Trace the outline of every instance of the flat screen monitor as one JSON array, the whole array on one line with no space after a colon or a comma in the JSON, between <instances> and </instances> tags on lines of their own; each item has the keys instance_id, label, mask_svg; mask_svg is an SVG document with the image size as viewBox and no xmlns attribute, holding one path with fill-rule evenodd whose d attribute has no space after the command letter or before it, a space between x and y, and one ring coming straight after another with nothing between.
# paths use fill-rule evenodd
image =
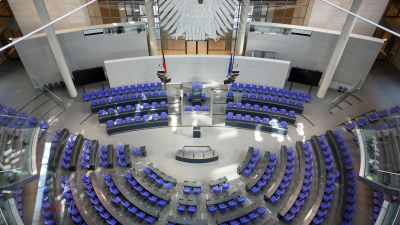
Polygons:
<instances>
[{"instance_id":1,"label":"flat screen monitor","mask_svg":"<svg viewBox=\"0 0 400 225\"><path fill-rule=\"evenodd\" d=\"M106 79L103 67L96 67L94 68L90 68L82 70L77 70L72 72L74 79L76 85L79 86L94 83L105 81L106 81Z\"/></svg>"},{"instance_id":2,"label":"flat screen monitor","mask_svg":"<svg viewBox=\"0 0 400 225\"><path fill-rule=\"evenodd\" d=\"M294 67L292 67L289 76L288 81L291 82L299 83L314 86L318 86L321 78L322 77L322 73L321 71L317 71L300 68Z\"/></svg>"}]
</instances>

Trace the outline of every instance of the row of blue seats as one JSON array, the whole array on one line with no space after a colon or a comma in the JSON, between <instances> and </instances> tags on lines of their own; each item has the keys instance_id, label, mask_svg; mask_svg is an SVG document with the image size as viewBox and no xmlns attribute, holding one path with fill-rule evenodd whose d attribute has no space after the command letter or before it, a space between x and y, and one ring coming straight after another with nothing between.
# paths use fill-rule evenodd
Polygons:
<instances>
[{"instance_id":1,"label":"row of blue seats","mask_svg":"<svg viewBox=\"0 0 400 225\"><path fill-rule=\"evenodd\" d=\"M263 100L269 101L278 102L285 104L295 105L301 107L303 107L303 101L297 101L297 102L293 99L288 100L288 99L284 97L280 99L278 96L276 96L272 97L271 95L267 95L266 94L265 99L263 94L259 94L256 96L257 95L253 93L249 95L247 94L249 93L245 92L242 94L242 98L249 98ZM305 102L309 102L309 98L308 100L307 98Z\"/></svg>"},{"instance_id":2,"label":"row of blue seats","mask_svg":"<svg viewBox=\"0 0 400 225\"><path fill-rule=\"evenodd\" d=\"M191 106L187 106L185 107L185 111L190 112L190 111L197 111L195 112L204 111L209 111L209 110L208 106L203 106L201 110L201 106L199 105L195 105L194 108L194 110L193 109L193 107Z\"/></svg>"},{"instance_id":3,"label":"row of blue seats","mask_svg":"<svg viewBox=\"0 0 400 225\"><path fill-rule=\"evenodd\" d=\"M69 184L69 178L65 176L63 176L61 177L63 193L63 198L67 201L65 202L69 202L68 206L68 210L73 221L77 224L81 224L85 223L84 219L82 217L79 212L79 211L76 207L75 203L74 203L70 185Z\"/></svg>"},{"instance_id":4,"label":"row of blue seats","mask_svg":"<svg viewBox=\"0 0 400 225\"><path fill-rule=\"evenodd\" d=\"M90 98L93 99L111 96L126 94L139 92L146 91L154 91L158 90L158 91L162 90L162 86L161 82L157 82L157 84L153 83L147 84L141 84L126 86L114 88L105 88L104 91L100 89L100 90L90 92ZM85 92L84 91L83 96L84 100L87 101L89 100L89 94Z\"/></svg>"},{"instance_id":5,"label":"row of blue seats","mask_svg":"<svg viewBox=\"0 0 400 225\"><path fill-rule=\"evenodd\" d=\"M340 148L344 157L345 157L345 161L348 174L347 175L348 195L345 214L344 215L342 219L341 225L351 225L351 221L354 216L354 211L356 207L355 203L357 190L355 187L357 181L356 177L357 177L355 172L353 172L354 166L353 168L351 164L353 160L347 147L347 145L344 141L344 137L341 135L340 130L338 130L334 132L334 136L336 137L336 141L340 144Z\"/></svg>"},{"instance_id":6,"label":"row of blue seats","mask_svg":"<svg viewBox=\"0 0 400 225\"><path fill-rule=\"evenodd\" d=\"M254 149L252 156L249 163L248 163L246 167L242 172L245 176L249 176L251 172L252 172L256 165L259 159L260 150L258 149Z\"/></svg>"},{"instance_id":7,"label":"row of blue seats","mask_svg":"<svg viewBox=\"0 0 400 225\"><path fill-rule=\"evenodd\" d=\"M201 192L201 187L196 187L184 186L183 190L183 194L188 195L192 193L195 195L199 195Z\"/></svg>"},{"instance_id":8,"label":"row of blue seats","mask_svg":"<svg viewBox=\"0 0 400 225\"><path fill-rule=\"evenodd\" d=\"M133 107L130 105L126 105L125 108L121 106L117 106L116 110L113 108L108 108L108 110L107 111L103 110L99 110L99 115L101 116L108 115L112 114L138 110L155 108L160 107L166 107L166 103L165 101L161 101L159 105L157 102L152 102L150 107L149 103L143 103L143 105L137 104L135 104L135 108L131 108Z\"/></svg>"},{"instance_id":9,"label":"row of blue seats","mask_svg":"<svg viewBox=\"0 0 400 225\"><path fill-rule=\"evenodd\" d=\"M222 190L226 191L230 188L230 184L228 182L224 182L224 183L219 184L212 187L211 186L211 191L217 195L222 192Z\"/></svg>"},{"instance_id":10,"label":"row of blue seats","mask_svg":"<svg viewBox=\"0 0 400 225\"><path fill-rule=\"evenodd\" d=\"M271 107L271 111L269 111L269 107L267 106L263 106L261 109L265 112L278 113L278 109L275 107ZM246 103L244 109L247 109L260 110L260 105L254 104L252 108L251 105L252 104ZM285 109L280 109L279 114L284 115L286 115L287 114L287 110ZM288 115L292 117L295 117L295 111L291 110L290 110L288 114ZM237 102L236 104L236 108L243 108L243 106L241 102ZM227 107L231 107L232 108L234 107L234 103L232 102L228 102Z\"/></svg>"},{"instance_id":11,"label":"row of blue seats","mask_svg":"<svg viewBox=\"0 0 400 225\"><path fill-rule=\"evenodd\" d=\"M147 92L144 94L141 92L137 94L137 95L133 93L129 95L127 94L121 95L123 96L118 95L114 97L100 98L98 102L97 99L91 101L92 106L110 103L115 102L131 100L138 99L143 99L144 97L148 98L152 97L167 96L165 91L161 91L159 94L159 92L155 92L152 94L151 92Z\"/></svg>"},{"instance_id":12,"label":"row of blue seats","mask_svg":"<svg viewBox=\"0 0 400 225\"><path fill-rule=\"evenodd\" d=\"M229 225L235 225L244 224L248 224L251 220L254 224L256 222L254 222L259 216L263 217L261 216L266 213L266 209L263 207L258 207L257 209L238 219L239 221L239 222L236 220L229 221ZM228 225L228 223L223 223L219 225Z\"/></svg>"},{"instance_id":13,"label":"row of blue seats","mask_svg":"<svg viewBox=\"0 0 400 225\"><path fill-rule=\"evenodd\" d=\"M260 179L254 186L249 189L255 194L259 193L260 190L264 188L266 184L269 180L270 179L275 167L276 163L276 154L271 154L268 161L263 163L268 163L267 167L263 173L263 174Z\"/></svg>"},{"instance_id":14,"label":"row of blue seats","mask_svg":"<svg viewBox=\"0 0 400 225\"><path fill-rule=\"evenodd\" d=\"M268 118L263 118L262 122L261 123L261 118L257 116L252 120L250 115L245 115L244 120L245 121L251 121L264 124L270 124ZM282 128L287 128L287 122L285 121L281 121L280 126ZM233 119L233 115L234 116L232 112L228 112L227 117L227 119ZM235 117L236 120L242 120L242 115L240 114L236 114ZM273 125L272 123L271 125Z\"/></svg>"},{"instance_id":15,"label":"row of blue seats","mask_svg":"<svg viewBox=\"0 0 400 225\"><path fill-rule=\"evenodd\" d=\"M374 214L373 218L374 222L376 221L378 217L381 210L382 205L385 199L384 197L384 193L377 191L379 190L373 189L373 208Z\"/></svg>"},{"instance_id":16,"label":"row of blue seats","mask_svg":"<svg viewBox=\"0 0 400 225\"><path fill-rule=\"evenodd\" d=\"M81 164L82 168L84 168L89 169L90 167L89 158L90 160L90 149L92 145L92 142L86 139L84 145L83 149L82 158Z\"/></svg>"},{"instance_id":17,"label":"row of blue seats","mask_svg":"<svg viewBox=\"0 0 400 225\"><path fill-rule=\"evenodd\" d=\"M44 217L44 223L47 225L54 225L56 224L54 219L50 205L49 197L48 192L48 187L44 185L43 190L42 203L41 212Z\"/></svg>"},{"instance_id":18,"label":"row of blue seats","mask_svg":"<svg viewBox=\"0 0 400 225\"><path fill-rule=\"evenodd\" d=\"M293 91L289 90L285 90L281 88L276 88L274 87L270 88L269 86L265 86L259 85L260 86L247 84L245 86L242 84L236 85L236 83L232 83L232 91L242 91L256 93L270 95L282 97L297 99L297 97L299 101L303 101L305 99L304 98L309 101L310 101L312 96L310 93L306 94L302 92Z\"/></svg>"},{"instance_id":19,"label":"row of blue seats","mask_svg":"<svg viewBox=\"0 0 400 225\"><path fill-rule=\"evenodd\" d=\"M187 95L188 100L191 101L193 100L193 97L191 93L189 92ZM204 101L206 97L206 93L202 93L201 100Z\"/></svg>"},{"instance_id":20,"label":"row of blue seats","mask_svg":"<svg viewBox=\"0 0 400 225\"><path fill-rule=\"evenodd\" d=\"M327 178L323 198L319 208L317 212L312 221L313 224L317 225L322 224L323 221L325 216L326 215L331 204L331 201L333 197L334 185L335 180L340 176L339 171L335 172L337 173L329 173L329 175Z\"/></svg>"},{"instance_id":21,"label":"row of blue seats","mask_svg":"<svg viewBox=\"0 0 400 225\"><path fill-rule=\"evenodd\" d=\"M131 123L134 122L146 121L153 120L157 120L159 119L158 114L152 114L150 118L149 115L144 115L141 120L141 117L139 116L135 116L133 121L131 117L126 117L125 120L125 124ZM123 123L123 119L121 118L119 118L115 120L115 122L112 120L108 120L107 122L107 126L110 127L116 125L122 125ZM166 112L161 112L161 119L167 119L167 115Z\"/></svg>"},{"instance_id":22,"label":"row of blue seats","mask_svg":"<svg viewBox=\"0 0 400 225\"><path fill-rule=\"evenodd\" d=\"M276 204L279 200L281 196L285 193L285 191L289 184L294 170L294 150L291 146L290 148L287 148L287 156L288 154L286 165L285 173L283 178L279 186L276 190L274 194L271 196L270 201L274 204Z\"/></svg>"},{"instance_id":23,"label":"row of blue seats","mask_svg":"<svg viewBox=\"0 0 400 225\"><path fill-rule=\"evenodd\" d=\"M182 214L185 213L186 209L188 212L188 213L192 215L195 214L196 210L197 210L197 206L191 205L187 205L182 203L178 203L177 210L178 212Z\"/></svg>"},{"instance_id":24,"label":"row of blue seats","mask_svg":"<svg viewBox=\"0 0 400 225\"><path fill-rule=\"evenodd\" d=\"M226 202L223 202L217 205L208 205L207 207L208 211L212 214L216 213L218 211L223 213L224 212L228 209L228 206L230 209L234 209L237 205L243 205L246 200L242 195L241 195L236 198L237 199L232 199Z\"/></svg>"},{"instance_id":25,"label":"row of blue seats","mask_svg":"<svg viewBox=\"0 0 400 225\"><path fill-rule=\"evenodd\" d=\"M91 178L85 174L83 174L82 177L82 181L84 182L84 186L87 194L90 199L91 202L97 212L107 223L111 225L115 225L118 224L118 221L110 215L110 214L105 208L100 201L95 191L94 190L92 183ZM110 188L114 195L120 194L119 193L118 189L114 188Z\"/></svg>"},{"instance_id":26,"label":"row of blue seats","mask_svg":"<svg viewBox=\"0 0 400 225\"><path fill-rule=\"evenodd\" d=\"M135 215L136 215L137 218L141 220L145 220L147 224L153 224L156 220L157 219L152 216L148 215L144 212L139 210L130 202L121 195L112 178L110 174L105 173L102 175L105 180L106 184L110 189L110 190L113 194L112 198L111 199L112 202L117 205L121 204L124 208L128 209L129 212ZM153 204L157 202L158 200L159 199L155 196L146 196L148 195L144 196L149 199ZM133 174L127 173L126 174L129 178L129 174L131 175ZM115 191L118 190L118 192Z\"/></svg>"},{"instance_id":27,"label":"row of blue seats","mask_svg":"<svg viewBox=\"0 0 400 225\"><path fill-rule=\"evenodd\" d=\"M166 188L167 190L171 189L174 185L171 183L166 181L162 178L160 177L148 167L147 167L143 169L143 170L147 177L148 176L153 182L155 181L158 186Z\"/></svg>"},{"instance_id":28,"label":"row of blue seats","mask_svg":"<svg viewBox=\"0 0 400 225\"><path fill-rule=\"evenodd\" d=\"M322 135L318 137L319 143L323 151L325 163L326 165L326 169L327 171L331 171L333 169L334 165L332 153L330 148L327 142L325 135ZM342 141L343 143L343 140Z\"/></svg>"},{"instance_id":29,"label":"row of blue seats","mask_svg":"<svg viewBox=\"0 0 400 225\"><path fill-rule=\"evenodd\" d=\"M100 148L100 164L101 166L106 167L112 163L110 158L109 160L108 158L107 153L108 149L107 146L105 146L101 145Z\"/></svg>"},{"instance_id":30,"label":"row of blue seats","mask_svg":"<svg viewBox=\"0 0 400 225\"><path fill-rule=\"evenodd\" d=\"M398 114L400 110L400 106L396 106L390 108L390 110L385 109L377 113L376 113L369 115L366 119L366 117L364 117L357 121L357 123L352 122L346 126L346 128L348 131L352 131L357 126L362 127L367 123L367 119L368 118L368 121L372 122L379 119L380 118L384 118L389 115L389 111L392 114ZM399 121L396 119L394 118L387 122L387 125L391 128L393 128L400 127ZM386 124L385 126L379 127L377 128L381 128L378 130L387 129Z\"/></svg>"},{"instance_id":31,"label":"row of blue seats","mask_svg":"<svg viewBox=\"0 0 400 225\"><path fill-rule=\"evenodd\" d=\"M141 195L144 198L148 200L152 204L157 204L159 207L164 208L168 202L166 200L157 198L156 196L150 194L150 192L141 186L137 181L132 174L127 172L127 173L124 174L125 179L136 192L136 193ZM172 183L170 188L169 186L169 189L172 188Z\"/></svg>"},{"instance_id":32,"label":"row of blue seats","mask_svg":"<svg viewBox=\"0 0 400 225\"><path fill-rule=\"evenodd\" d=\"M198 82L192 82L192 88L203 88L203 86L201 82L196 83Z\"/></svg>"},{"instance_id":33,"label":"row of blue seats","mask_svg":"<svg viewBox=\"0 0 400 225\"><path fill-rule=\"evenodd\" d=\"M117 152L118 164L122 167L126 167L127 165L127 161L129 160L130 162L130 159L127 158L131 156L125 156L125 154L124 147L121 145L117 145Z\"/></svg>"},{"instance_id":34,"label":"row of blue seats","mask_svg":"<svg viewBox=\"0 0 400 225\"><path fill-rule=\"evenodd\" d=\"M70 168L69 163L71 159L72 149L74 147L75 141L77 136L71 133L67 141L66 145L64 149L64 152L62 156L62 166L64 169L68 169Z\"/></svg>"},{"instance_id":35,"label":"row of blue seats","mask_svg":"<svg viewBox=\"0 0 400 225\"><path fill-rule=\"evenodd\" d=\"M306 167L303 184L300 192L298 196L292 206L289 210L283 217L286 221L290 223L294 218L298 212L299 212L305 201L305 200L308 196L309 191L311 187L312 178L313 172L313 165L312 158L313 158L311 153L312 151L310 147L308 140L307 143L309 144L303 144L303 149L305 156L305 163L306 161L305 167Z\"/></svg>"}]
</instances>

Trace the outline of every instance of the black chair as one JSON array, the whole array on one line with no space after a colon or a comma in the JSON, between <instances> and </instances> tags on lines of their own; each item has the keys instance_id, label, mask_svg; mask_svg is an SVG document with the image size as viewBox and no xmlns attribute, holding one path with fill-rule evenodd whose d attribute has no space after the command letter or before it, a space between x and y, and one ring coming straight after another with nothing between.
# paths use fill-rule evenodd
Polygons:
<instances>
[{"instance_id":1,"label":"black chair","mask_svg":"<svg viewBox=\"0 0 400 225\"><path fill-rule=\"evenodd\" d=\"M49 83L48 86L50 91L54 91L55 89L53 84L51 83Z\"/></svg>"},{"instance_id":2,"label":"black chair","mask_svg":"<svg viewBox=\"0 0 400 225\"><path fill-rule=\"evenodd\" d=\"M65 82L64 81L60 81L59 83L61 88L64 89L62 88L66 88Z\"/></svg>"},{"instance_id":3,"label":"black chair","mask_svg":"<svg viewBox=\"0 0 400 225\"><path fill-rule=\"evenodd\" d=\"M54 82L55 91L56 90L61 90L61 88L58 82Z\"/></svg>"}]
</instances>

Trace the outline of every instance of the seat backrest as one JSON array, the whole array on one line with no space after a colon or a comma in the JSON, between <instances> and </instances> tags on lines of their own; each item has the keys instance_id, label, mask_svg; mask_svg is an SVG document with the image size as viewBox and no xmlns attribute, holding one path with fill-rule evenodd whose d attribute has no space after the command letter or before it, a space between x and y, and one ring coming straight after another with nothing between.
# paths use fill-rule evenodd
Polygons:
<instances>
[{"instance_id":1,"label":"seat backrest","mask_svg":"<svg viewBox=\"0 0 400 225\"><path fill-rule=\"evenodd\" d=\"M192 111L192 107L190 106L186 106L185 112L186 111Z\"/></svg>"},{"instance_id":2,"label":"seat backrest","mask_svg":"<svg viewBox=\"0 0 400 225\"><path fill-rule=\"evenodd\" d=\"M165 101L161 101L160 103L160 107L165 107L166 106L166 102Z\"/></svg>"},{"instance_id":3,"label":"seat backrest","mask_svg":"<svg viewBox=\"0 0 400 225\"><path fill-rule=\"evenodd\" d=\"M138 122L140 121L140 116L135 116L135 121Z\"/></svg>"},{"instance_id":4,"label":"seat backrest","mask_svg":"<svg viewBox=\"0 0 400 225\"><path fill-rule=\"evenodd\" d=\"M246 109L250 109L251 105L248 103L246 103L245 106Z\"/></svg>"},{"instance_id":5,"label":"seat backrest","mask_svg":"<svg viewBox=\"0 0 400 225\"><path fill-rule=\"evenodd\" d=\"M143 108L149 108L149 104L148 103L144 103L143 106Z\"/></svg>"},{"instance_id":6,"label":"seat backrest","mask_svg":"<svg viewBox=\"0 0 400 225\"><path fill-rule=\"evenodd\" d=\"M237 103L236 104L237 109L238 108L242 108L242 104L243 103L239 102Z\"/></svg>"},{"instance_id":7,"label":"seat backrest","mask_svg":"<svg viewBox=\"0 0 400 225\"><path fill-rule=\"evenodd\" d=\"M130 105L126 105L126 110L128 111L132 110L132 106Z\"/></svg>"},{"instance_id":8,"label":"seat backrest","mask_svg":"<svg viewBox=\"0 0 400 225\"><path fill-rule=\"evenodd\" d=\"M144 121L146 121L150 118L149 117L148 115L144 115L143 118Z\"/></svg>"}]
</instances>

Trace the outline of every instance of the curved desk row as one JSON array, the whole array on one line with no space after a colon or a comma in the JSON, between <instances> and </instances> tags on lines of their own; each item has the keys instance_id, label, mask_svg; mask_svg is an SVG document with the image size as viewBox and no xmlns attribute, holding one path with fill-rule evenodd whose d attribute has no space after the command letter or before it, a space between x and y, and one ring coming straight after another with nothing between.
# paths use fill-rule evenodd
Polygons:
<instances>
[{"instance_id":1,"label":"curved desk row","mask_svg":"<svg viewBox=\"0 0 400 225\"><path fill-rule=\"evenodd\" d=\"M184 187L199 188L203 187L202 186L202 183L200 182L194 182L188 181L184 181L183 184Z\"/></svg>"},{"instance_id":2,"label":"curved desk row","mask_svg":"<svg viewBox=\"0 0 400 225\"><path fill-rule=\"evenodd\" d=\"M179 150L178 151L175 156L176 160L189 163L206 163L216 161L219 159L218 155L215 150L211 150L208 152L203 152L205 151L199 152L200 151L195 152Z\"/></svg>"},{"instance_id":3,"label":"curved desk row","mask_svg":"<svg viewBox=\"0 0 400 225\"><path fill-rule=\"evenodd\" d=\"M157 168L151 163L147 165L153 172L157 174L157 176L163 178L165 182L169 182L173 184L174 185L178 184L177 183L177 182L176 178L174 178L166 174Z\"/></svg>"},{"instance_id":4,"label":"curved desk row","mask_svg":"<svg viewBox=\"0 0 400 225\"><path fill-rule=\"evenodd\" d=\"M142 204L136 199L132 197L130 193L129 194L126 188L121 187L121 184L119 178L116 173L115 170L110 170L108 173L110 174L116 186L124 198L126 199L132 204L140 210L144 212L148 215L155 217L155 218L159 218L159 211L152 208L147 207Z\"/></svg>"},{"instance_id":5,"label":"curved desk row","mask_svg":"<svg viewBox=\"0 0 400 225\"><path fill-rule=\"evenodd\" d=\"M206 205L208 206L212 205L216 205L227 202L231 200L235 200L238 197L242 195L242 192L239 190L238 190L229 195L213 199L207 199L206 201Z\"/></svg>"},{"instance_id":6,"label":"curved desk row","mask_svg":"<svg viewBox=\"0 0 400 225\"><path fill-rule=\"evenodd\" d=\"M266 124L250 121L241 120L231 119L226 118L225 125L226 126L238 127L239 128L254 130L262 131L286 135L288 130L287 128L276 127L272 127L270 124Z\"/></svg>"},{"instance_id":7,"label":"curved desk row","mask_svg":"<svg viewBox=\"0 0 400 225\"><path fill-rule=\"evenodd\" d=\"M110 102L103 104L92 105L91 108L92 113L98 113L100 109L101 110L105 110L109 108L117 108L115 107L120 106L124 107L127 105L131 105L147 103L155 102L159 103L162 101L163 101L167 102L167 96L158 96L154 97L146 97L142 98L132 99L117 101Z\"/></svg>"},{"instance_id":8,"label":"curved desk row","mask_svg":"<svg viewBox=\"0 0 400 225\"><path fill-rule=\"evenodd\" d=\"M217 217L217 224L220 224L228 222L233 220L238 219L252 212L261 206L262 202L259 200L255 202L247 207L243 208L238 208L238 209L233 212L235 213L225 216L221 217Z\"/></svg>"},{"instance_id":9,"label":"curved desk row","mask_svg":"<svg viewBox=\"0 0 400 225\"><path fill-rule=\"evenodd\" d=\"M248 103L252 105L257 104L261 106L275 107L279 109L283 108L288 110L292 110L301 115L304 109L304 107L303 106L299 106L286 103L277 102L268 100L264 100L253 98L246 97L242 97L241 100L241 101L243 104Z\"/></svg>"},{"instance_id":10,"label":"curved desk row","mask_svg":"<svg viewBox=\"0 0 400 225\"><path fill-rule=\"evenodd\" d=\"M225 177L218 178L220 179L213 180L209 182L209 187L211 188L215 186L221 185L229 180L224 176Z\"/></svg>"},{"instance_id":11,"label":"curved desk row","mask_svg":"<svg viewBox=\"0 0 400 225\"><path fill-rule=\"evenodd\" d=\"M130 224L130 221L126 218L125 218L116 211L115 210L113 206L106 200L104 195L98 185L95 172L91 172L90 175L91 183L98 199L99 199L101 203L110 215L121 224Z\"/></svg>"},{"instance_id":12,"label":"curved desk row","mask_svg":"<svg viewBox=\"0 0 400 225\"><path fill-rule=\"evenodd\" d=\"M319 180L318 181L317 194L315 195L315 199L313 204L310 210L305 218L301 223L303 225L309 225L312 221L316 214L321 204L324 194L326 183L326 167L324 155L322 153L323 151L320 144L317 136L313 135L311 138L311 145L314 153L318 167L318 171L320 172L319 176L314 177Z\"/></svg>"},{"instance_id":13,"label":"curved desk row","mask_svg":"<svg viewBox=\"0 0 400 225\"><path fill-rule=\"evenodd\" d=\"M139 130L151 128L168 126L168 118L164 119L158 118L160 119L154 120L143 121L137 122L125 123L120 125L108 126L106 128L107 134L110 135L123 132Z\"/></svg>"},{"instance_id":14,"label":"curved desk row","mask_svg":"<svg viewBox=\"0 0 400 225\"><path fill-rule=\"evenodd\" d=\"M71 158L69 162L69 167L68 169L75 171L78 163L78 159L81 152L82 152L82 148L85 140L82 134L78 134L75 141L74 140L74 145L72 149L72 152L70 158Z\"/></svg>"},{"instance_id":15,"label":"curved desk row","mask_svg":"<svg viewBox=\"0 0 400 225\"><path fill-rule=\"evenodd\" d=\"M54 148L53 149L53 156L51 156L52 160L49 160L50 166L49 164L49 169L55 171L57 167L58 168L62 154L63 154L64 150L63 150L66 143L69 137L69 130L67 129L63 129L61 134L59 135L58 136L58 141L56 141L56 144Z\"/></svg>"},{"instance_id":16,"label":"curved desk row","mask_svg":"<svg viewBox=\"0 0 400 225\"><path fill-rule=\"evenodd\" d=\"M247 166L253 156L254 148L255 147L249 147L246 156L243 161L239 166L237 169L237 173L240 174L241 174L241 173Z\"/></svg>"},{"instance_id":17,"label":"curved desk row","mask_svg":"<svg viewBox=\"0 0 400 225\"><path fill-rule=\"evenodd\" d=\"M107 167L112 168L114 168L114 163L113 165L114 159L114 149L113 145L108 145L107 148L107 163L108 163Z\"/></svg>"},{"instance_id":18,"label":"curved desk row","mask_svg":"<svg viewBox=\"0 0 400 225\"><path fill-rule=\"evenodd\" d=\"M94 170L96 169L95 165L95 161L98 149L99 149L99 142L97 140L93 140L92 143L91 148L90 146L89 163L89 170Z\"/></svg>"},{"instance_id":19,"label":"curved desk row","mask_svg":"<svg viewBox=\"0 0 400 225\"><path fill-rule=\"evenodd\" d=\"M187 220L183 218L177 218L169 215L166 220L167 222L175 224L184 225L208 225L208 221L209 220L205 219Z\"/></svg>"},{"instance_id":20,"label":"curved desk row","mask_svg":"<svg viewBox=\"0 0 400 225\"><path fill-rule=\"evenodd\" d=\"M337 168L340 172L340 176L338 180L340 183L339 187L338 206L336 210L334 222L334 224L340 224L344 216L346 208L348 195L348 183L347 170L345 160L345 158L340 147L340 144L338 143L336 138L334 134L331 130L327 130L325 135L329 145L331 147L336 164Z\"/></svg>"},{"instance_id":21,"label":"curved desk row","mask_svg":"<svg viewBox=\"0 0 400 225\"><path fill-rule=\"evenodd\" d=\"M302 188L305 176L305 156L302 143L302 142L297 141L295 146L297 155L297 158L295 157L299 163L294 165L296 166L299 165L299 173L297 177L298 178L297 185L292 193L292 194L287 202L286 202L284 207L279 211L279 215L283 217L290 209L293 205L297 199L299 195ZM292 182L296 183L296 180Z\"/></svg>"},{"instance_id":22,"label":"curved desk row","mask_svg":"<svg viewBox=\"0 0 400 225\"><path fill-rule=\"evenodd\" d=\"M278 188L283 179L283 178L285 174L286 167L288 155L287 151L287 147L282 145L280 151L280 166L277 172L278 174L278 176L272 185L267 191L264 196L264 198L268 199L272 197Z\"/></svg>"},{"instance_id":23,"label":"curved desk row","mask_svg":"<svg viewBox=\"0 0 400 225\"><path fill-rule=\"evenodd\" d=\"M100 123L105 123L109 120L115 120L119 118L131 117L147 115L156 114L161 114L161 112L168 112L168 107L159 107L155 108L151 108L136 110L123 111L118 113L101 115L98 116L98 119Z\"/></svg>"},{"instance_id":24,"label":"curved desk row","mask_svg":"<svg viewBox=\"0 0 400 225\"><path fill-rule=\"evenodd\" d=\"M226 110L226 115L228 112L232 112L234 114L250 115L252 117L258 116L261 118L277 119L277 120L281 121L285 121L290 124L295 124L296 120L296 117L289 116L285 114L285 115L279 113L275 113L259 110L250 109L242 108L231 107L227 107Z\"/></svg>"},{"instance_id":25,"label":"curved desk row","mask_svg":"<svg viewBox=\"0 0 400 225\"><path fill-rule=\"evenodd\" d=\"M151 194L155 196L168 202L172 201L170 196L155 189L143 180L141 178L137 173L135 169L131 169L133 170L133 174L131 171L131 173L140 186L141 186ZM128 181L127 182L128 184Z\"/></svg>"},{"instance_id":26,"label":"curved desk row","mask_svg":"<svg viewBox=\"0 0 400 225\"><path fill-rule=\"evenodd\" d=\"M261 168L255 177L254 177L246 184L245 188L246 192L250 190L253 186L257 184L257 183L261 178L264 174L265 171L268 166L268 164L270 157L270 152L266 151L265 151L265 153Z\"/></svg>"}]
</instances>

